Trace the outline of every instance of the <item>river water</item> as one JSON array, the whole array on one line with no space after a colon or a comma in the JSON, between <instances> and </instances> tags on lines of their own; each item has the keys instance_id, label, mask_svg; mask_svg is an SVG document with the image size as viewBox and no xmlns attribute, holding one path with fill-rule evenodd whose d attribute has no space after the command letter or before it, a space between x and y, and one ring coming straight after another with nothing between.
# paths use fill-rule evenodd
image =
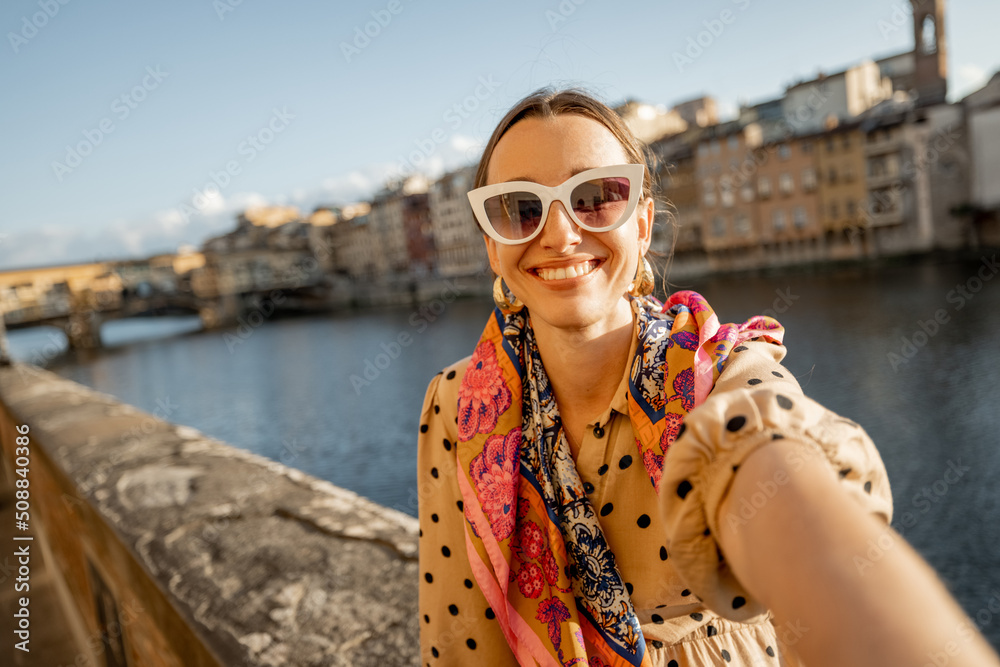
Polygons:
<instances>
[{"instance_id":1,"label":"river water","mask_svg":"<svg viewBox=\"0 0 1000 667\"><path fill-rule=\"evenodd\" d=\"M865 427L883 455L893 489L896 527L932 565L996 648L1000 643L1000 597L1000 287L991 255L968 259L696 279L674 287L701 291L724 321L739 321L766 310L786 326L787 365L810 397ZM59 353L60 337L43 328L9 332L14 357L44 363L55 372L160 416L346 487L387 506L416 515L415 439L425 386L437 370L471 353L493 304L488 301L462 300L424 310L404 307L269 321L243 332L202 332L196 318L178 317L109 322L102 331L106 349L86 356Z\"/></svg>"}]
</instances>

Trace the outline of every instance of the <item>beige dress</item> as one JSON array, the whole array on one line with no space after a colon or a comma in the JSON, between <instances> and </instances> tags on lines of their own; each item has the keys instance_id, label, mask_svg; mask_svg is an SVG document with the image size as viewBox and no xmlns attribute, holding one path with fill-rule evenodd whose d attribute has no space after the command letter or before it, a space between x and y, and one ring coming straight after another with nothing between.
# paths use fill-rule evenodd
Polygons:
<instances>
[{"instance_id":1,"label":"beige dress","mask_svg":"<svg viewBox=\"0 0 1000 667\"><path fill-rule=\"evenodd\" d=\"M628 375L627 370L609 407L588 425L575 462L630 594L654 666L674 667L720 665L799 665L792 648L805 629L793 626L775 627L765 609L747 619L747 612L757 607L752 600L734 610L733 599L748 598L723 565L710 537L705 537L706 516L718 508L734 466L753 450L775 433L774 419L789 438L803 439L812 450L823 451L855 499L889 523L892 510L888 478L878 453L861 428L805 399L795 378L780 363L786 348L765 342L748 342L734 350L707 401L687 416L683 435L672 445L665 461L661 496L673 495L678 484L687 481L698 489L677 508L668 507L674 500L661 502L637 456L627 405ZM440 371L430 382L421 413L418 456L420 608L421 665L517 665L491 609L475 581L466 555L463 508L456 478L457 393L470 356ZM748 394L762 402L779 395L793 405L768 412L766 420L753 417L737 433L720 427L719 422L733 405L744 412ZM816 422L839 424L833 431L812 428ZM817 435L822 439L837 438L837 442L814 443ZM671 544L686 554L681 563ZM635 353L637 334L628 357ZM710 486L723 491L704 493Z\"/></svg>"}]
</instances>

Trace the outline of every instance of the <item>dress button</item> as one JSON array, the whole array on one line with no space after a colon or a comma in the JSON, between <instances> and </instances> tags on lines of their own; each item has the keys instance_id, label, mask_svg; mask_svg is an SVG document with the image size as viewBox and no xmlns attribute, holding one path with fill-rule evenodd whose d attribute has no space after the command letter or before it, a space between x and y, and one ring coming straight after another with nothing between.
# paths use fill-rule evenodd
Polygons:
<instances>
[{"instance_id":1,"label":"dress button","mask_svg":"<svg viewBox=\"0 0 1000 667\"><path fill-rule=\"evenodd\" d=\"M593 432L594 436L599 439L603 437L605 433L604 429L599 425L594 427Z\"/></svg>"}]
</instances>

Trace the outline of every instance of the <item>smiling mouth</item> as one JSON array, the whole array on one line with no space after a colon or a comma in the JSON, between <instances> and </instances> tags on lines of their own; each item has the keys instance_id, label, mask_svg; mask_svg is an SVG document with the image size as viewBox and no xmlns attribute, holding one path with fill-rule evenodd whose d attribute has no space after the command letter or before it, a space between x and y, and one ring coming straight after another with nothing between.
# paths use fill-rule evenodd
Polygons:
<instances>
[{"instance_id":1,"label":"smiling mouth","mask_svg":"<svg viewBox=\"0 0 1000 667\"><path fill-rule=\"evenodd\" d=\"M591 260L565 267L553 268L542 268L534 269L530 271L544 281L562 280L587 275L596 269L600 262L596 260Z\"/></svg>"}]
</instances>

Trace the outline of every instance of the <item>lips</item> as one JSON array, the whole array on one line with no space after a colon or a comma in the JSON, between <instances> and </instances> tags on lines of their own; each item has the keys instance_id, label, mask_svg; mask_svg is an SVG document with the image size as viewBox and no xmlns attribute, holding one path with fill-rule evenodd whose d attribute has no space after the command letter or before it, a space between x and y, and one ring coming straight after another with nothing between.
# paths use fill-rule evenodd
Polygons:
<instances>
[{"instance_id":1,"label":"lips","mask_svg":"<svg viewBox=\"0 0 1000 667\"><path fill-rule=\"evenodd\" d=\"M566 266L549 268L544 267L533 269L532 272L544 281L562 280L587 275L596 269L599 263L597 260L590 260Z\"/></svg>"}]
</instances>

